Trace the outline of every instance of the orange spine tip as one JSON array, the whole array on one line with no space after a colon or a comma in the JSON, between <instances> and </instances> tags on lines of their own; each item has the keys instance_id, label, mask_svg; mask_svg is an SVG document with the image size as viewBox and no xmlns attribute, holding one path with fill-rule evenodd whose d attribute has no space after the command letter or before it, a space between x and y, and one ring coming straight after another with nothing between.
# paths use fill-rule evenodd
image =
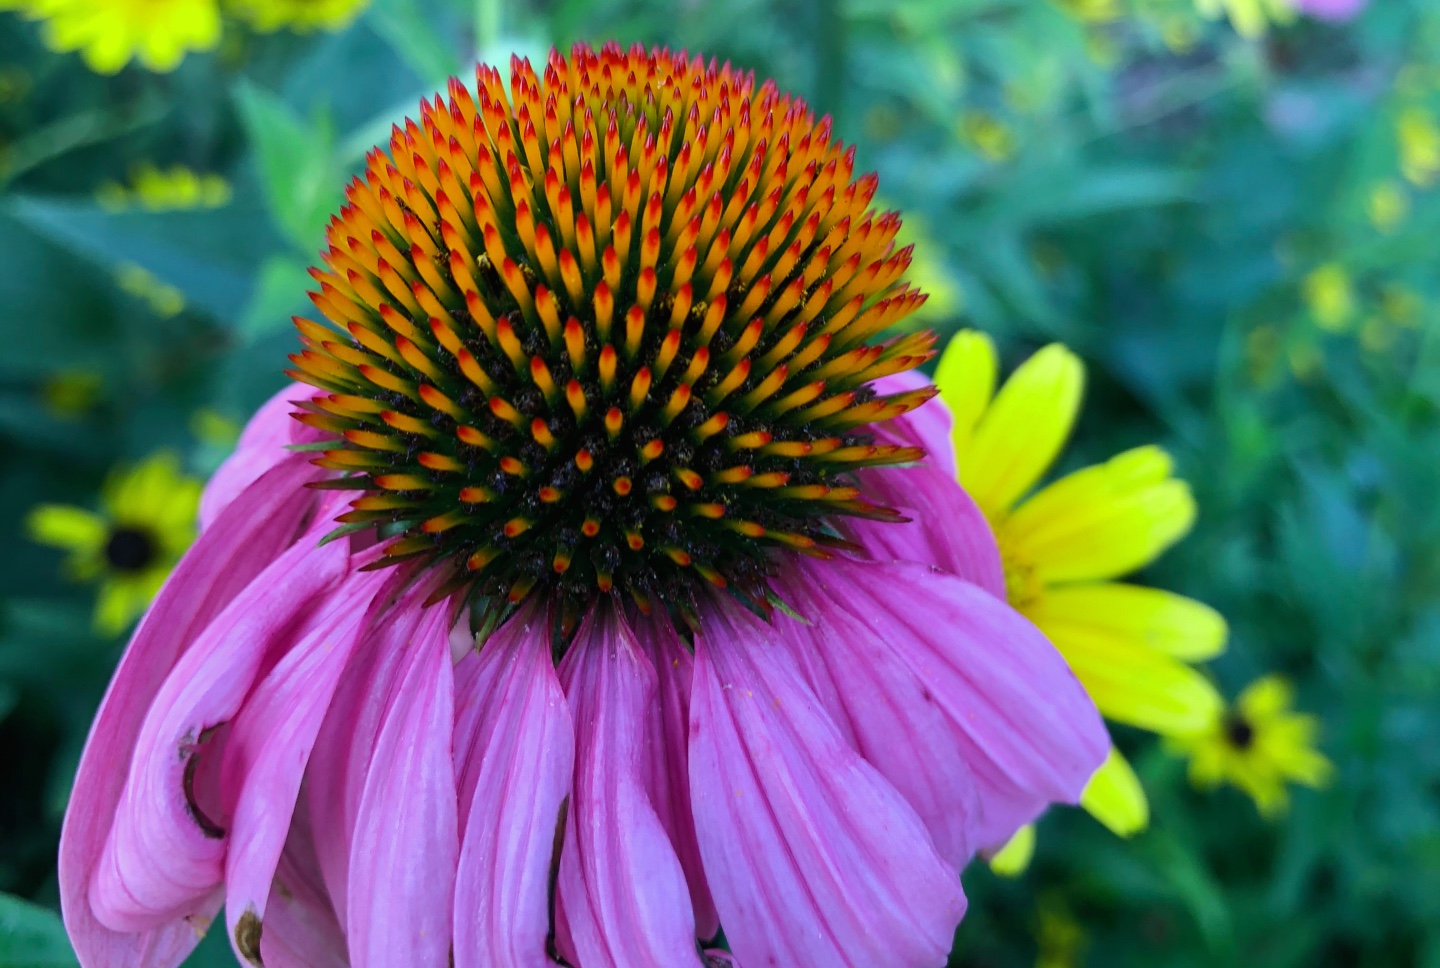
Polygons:
<instances>
[{"instance_id":1,"label":"orange spine tip","mask_svg":"<svg viewBox=\"0 0 1440 968\"><path fill-rule=\"evenodd\" d=\"M456 430L456 436L463 444L487 450L493 450L496 445L493 439L476 428L466 425L459 425Z\"/></svg>"},{"instance_id":2,"label":"orange spine tip","mask_svg":"<svg viewBox=\"0 0 1440 968\"><path fill-rule=\"evenodd\" d=\"M433 486L430 482L415 475L403 474L390 474L388 475L378 475L372 478L375 484L384 490L397 491L431 490Z\"/></svg>"},{"instance_id":3,"label":"orange spine tip","mask_svg":"<svg viewBox=\"0 0 1440 968\"><path fill-rule=\"evenodd\" d=\"M630 477L622 476L615 479L612 483L612 487L615 493L620 496L626 496L631 493L633 486L633 482Z\"/></svg>"},{"instance_id":4,"label":"orange spine tip","mask_svg":"<svg viewBox=\"0 0 1440 968\"><path fill-rule=\"evenodd\" d=\"M638 409L645 401L649 393L652 381L652 375L649 368L642 366L636 373L632 381L629 397L631 411Z\"/></svg>"},{"instance_id":5,"label":"orange spine tip","mask_svg":"<svg viewBox=\"0 0 1440 968\"><path fill-rule=\"evenodd\" d=\"M656 380L663 379L679 350L682 342L682 331L678 328L672 328L663 339L656 354L654 370Z\"/></svg>"},{"instance_id":6,"label":"orange spine tip","mask_svg":"<svg viewBox=\"0 0 1440 968\"><path fill-rule=\"evenodd\" d=\"M751 363L749 359L742 359L731 370L707 395L706 402L712 407L717 405L743 384L748 377L751 369Z\"/></svg>"},{"instance_id":7,"label":"orange spine tip","mask_svg":"<svg viewBox=\"0 0 1440 968\"><path fill-rule=\"evenodd\" d=\"M642 550L645 544L643 536L637 531L633 530L626 530L625 536L628 547L633 551L637 551Z\"/></svg>"},{"instance_id":8,"label":"orange spine tip","mask_svg":"<svg viewBox=\"0 0 1440 968\"><path fill-rule=\"evenodd\" d=\"M492 413L499 418L509 423L517 429L524 429L524 417L507 401L500 397L492 397L489 401L489 407Z\"/></svg>"},{"instance_id":9,"label":"orange spine tip","mask_svg":"<svg viewBox=\"0 0 1440 968\"><path fill-rule=\"evenodd\" d=\"M728 414L724 412L718 412L696 427L691 434L695 439L702 442L722 431L728 426L730 419Z\"/></svg>"},{"instance_id":10,"label":"orange spine tip","mask_svg":"<svg viewBox=\"0 0 1440 968\"><path fill-rule=\"evenodd\" d=\"M541 391L547 402L553 403L557 396L558 390L550 372L543 359L539 356L531 357L530 366L530 373L532 381Z\"/></svg>"},{"instance_id":11,"label":"orange spine tip","mask_svg":"<svg viewBox=\"0 0 1440 968\"><path fill-rule=\"evenodd\" d=\"M555 448L556 440L547 423L544 419L537 417L532 420L530 428L532 437L536 443L548 450Z\"/></svg>"},{"instance_id":12,"label":"orange spine tip","mask_svg":"<svg viewBox=\"0 0 1440 968\"><path fill-rule=\"evenodd\" d=\"M765 528L756 522L750 521L744 521L728 520L724 523L728 527L747 537L758 539L766 536L767 532Z\"/></svg>"},{"instance_id":13,"label":"orange spine tip","mask_svg":"<svg viewBox=\"0 0 1440 968\"><path fill-rule=\"evenodd\" d=\"M669 324L672 329L678 329L685 321L689 314L692 302L692 288L689 282L684 282L675 291L669 320Z\"/></svg>"},{"instance_id":14,"label":"orange spine tip","mask_svg":"<svg viewBox=\"0 0 1440 968\"><path fill-rule=\"evenodd\" d=\"M464 470L464 466L450 456L432 452L422 452L417 457L417 461L425 468L439 472L454 473Z\"/></svg>"},{"instance_id":15,"label":"orange spine tip","mask_svg":"<svg viewBox=\"0 0 1440 968\"><path fill-rule=\"evenodd\" d=\"M509 320L503 318L497 322L496 331L499 344L518 372L524 372L528 364L523 348Z\"/></svg>"},{"instance_id":16,"label":"orange spine tip","mask_svg":"<svg viewBox=\"0 0 1440 968\"><path fill-rule=\"evenodd\" d=\"M343 436L352 443L370 450L374 450L403 453L406 449L405 443L390 435L357 429L343 431Z\"/></svg>"},{"instance_id":17,"label":"orange spine tip","mask_svg":"<svg viewBox=\"0 0 1440 968\"><path fill-rule=\"evenodd\" d=\"M604 424L609 435L612 440L618 436L623 426L624 420L622 411L617 407L611 407L604 416Z\"/></svg>"},{"instance_id":18,"label":"orange spine tip","mask_svg":"<svg viewBox=\"0 0 1440 968\"><path fill-rule=\"evenodd\" d=\"M572 368L576 373L581 374L585 373L585 365L587 361L584 330L579 321L572 316L567 322L563 334L567 352Z\"/></svg>"},{"instance_id":19,"label":"orange spine tip","mask_svg":"<svg viewBox=\"0 0 1440 968\"><path fill-rule=\"evenodd\" d=\"M627 359L634 359L639 350L644 335L646 319L644 310L638 305L632 305L625 315L625 350Z\"/></svg>"},{"instance_id":20,"label":"orange spine tip","mask_svg":"<svg viewBox=\"0 0 1440 968\"><path fill-rule=\"evenodd\" d=\"M502 471L510 476L523 477L528 476L528 471L524 464L516 458L512 456L505 456L499 461L499 465Z\"/></svg>"},{"instance_id":21,"label":"orange spine tip","mask_svg":"<svg viewBox=\"0 0 1440 968\"><path fill-rule=\"evenodd\" d=\"M545 486L538 489L537 495L542 503L550 504L557 503L563 496L563 492L556 488L548 486Z\"/></svg>"},{"instance_id":22,"label":"orange spine tip","mask_svg":"<svg viewBox=\"0 0 1440 968\"><path fill-rule=\"evenodd\" d=\"M672 512L678 505L677 499L670 495L666 494L656 495L651 498L651 505L658 510L665 512Z\"/></svg>"},{"instance_id":23,"label":"orange spine tip","mask_svg":"<svg viewBox=\"0 0 1440 968\"><path fill-rule=\"evenodd\" d=\"M438 433L433 426L410 415L388 410L380 414L381 420L387 425L401 432L428 437L437 437Z\"/></svg>"},{"instance_id":24,"label":"orange spine tip","mask_svg":"<svg viewBox=\"0 0 1440 968\"><path fill-rule=\"evenodd\" d=\"M573 413L577 419L583 419L588 411L588 407L582 386L578 380L571 379L567 384L565 392L567 401Z\"/></svg>"},{"instance_id":25,"label":"orange spine tip","mask_svg":"<svg viewBox=\"0 0 1440 968\"><path fill-rule=\"evenodd\" d=\"M712 483L725 485L734 484L749 480L755 476L753 467L746 465L738 465L713 473L710 479Z\"/></svg>"},{"instance_id":26,"label":"orange spine tip","mask_svg":"<svg viewBox=\"0 0 1440 968\"><path fill-rule=\"evenodd\" d=\"M600 521L592 517L584 519L581 529L582 533L585 537L592 538L596 536L600 530Z\"/></svg>"},{"instance_id":27,"label":"orange spine tip","mask_svg":"<svg viewBox=\"0 0 1440 968\"><path fill-rule=\"evenodd\" d=\"M584 293L583 280L579 267L574 257L568 249L562 249L559 255L558 266L560 277L573 305L577 305L582 301Z\"/></svg>"},{"instance_id":28,"label":"orange spine tip","mask_svg":"<svg viewBox=\"0 0 1440 968\"><path fill-rule=\"evenodd\" d=\"M558 302L553 292L542 285L537 287L535 295L535 303L536 309L552 346L557 345L561 338L561 327Z\"/></svg>"},{"instance_id":29,"label":"orange spine tip","mask_svg":"<svg viewBox=\"0 0 1440 968\"><path fill-rule=\"evenodd\" d=\"M582 449L577 452L574 460L577 467L582 473L587 473L594 467L594 459L590 452L586 449Z\"/></svg>"},{"instance_id":30,"label":"orange spine tip","mask_svg":"<svg viewBox=\"0 0 1440 968\"><path fill-rule=\"evenodd\" d=\"M710 502L693 505L691 507L691 512L696 515L710 519L718 520L725 516L725 508L722 504Z\"/></svg>"},{"instance_id":31,"label":"orange spine tip","mask_svg":"<svg viewBox=\"0 0 1440 968\"><path fill-rule=\"evenodd\" d=\"M418 389L418 395L423 402L430 407L443 413L458 421L464 419L466 415L464 410L442 392L433 386L426 384L421 384Z\"/></svg>"},{"instance_id":32,"label":"orange spine tip","mask_svg":"<svg viewBox=\"0 0 1440 968\"><path fill-rule=\"evenodd\" d=\"M692 390L690 385L681 383L673 392L662 411L662 418L667 426L687 407L692 398Z\"/></svg>"},{"instance_id":33,"label":"orange spine tip","mask_svg":"<svg viewBox=\"0 0 1440 968\"><path fill-rule=\"evenodd\" d=\"M614 346L608 344L601 349L598 360L598 366L602 391L607 395L612 391L618 360Z\"/></svg>"},{"instance_id":34,"label":"orange spine tip","mask_svg":"<svg viewBox=\"0 0 1440 968\"><path fill-rule=\"evenodd\" d=\"M596 287L593 299L597 335L602 342L609 342L613 318L614 303L611 286L606 282L602 280Z\"/></svg>"},{"instance_id":35,"label":"orange spine tip","mask_svg":"<svg viewBox=\"0 0 1440 968\"><path fill-rule=\"evenodd\" d=\"M643 462L649 462L659 457L664 452L664 444L660 439L656 438L649 441L640 448L640 456Z\"/></svg>"},{"instance_id":36,"label":"orange spine tip","mask_svg":"<svg viewBox=\"0 0 1440 968\"><path fill-rule=\"evenodd\" d=\"M503 525L502 530L503 534L508 538L514 538L530 529L532 522L527 519L520 517L516 517L509 520Z\"/></svg>"},{"instance_id":37,"label":"orange spine tip","mask_svg":"<svg viewBox=\"0 0 1440 968\"><path fill-rule=\"evenodd\" d=\"M636 305L631 307L631 311L640 310L643 318L643 312L649 309L652 304L657 288L657 276L654 267L646 266L640 272L637 280Z\"/></svg>"},{"instance_id":38,"label":"orange spine tip","mask_svg":"<svg viewBox=\"0 0 1440 968\"><path fill-rule=\"evenodd\" d=\"M469 486L461 489L459 493L459 500L464 503L471 504L481 504L488 503L494 500L494 494L486 488L477 486Z\"/></svg>"},{"instance_id":39,"label":"orange spine tip","mask_svg":"<svg viewBox=\"0 0 1440 968\"><path fill-rule=\"evenodd\" d=\"M685 487L690 490L699 490L703 485L704 481L698 473L689 468L676 468L674 472L676 476Z\"/></svg>"},{"instance_id":40,"label":"orange spine tip","mask_svg":"<svg viewBox=\"0 0 1440 968\"><path fill-rule=\"evenodd\" d=\"M685 372L679 380L693 386L705 372L708 368L710 357L710 353L707 347L701 346L693 355L690 363Z\"/></svg>"}]
</instances>

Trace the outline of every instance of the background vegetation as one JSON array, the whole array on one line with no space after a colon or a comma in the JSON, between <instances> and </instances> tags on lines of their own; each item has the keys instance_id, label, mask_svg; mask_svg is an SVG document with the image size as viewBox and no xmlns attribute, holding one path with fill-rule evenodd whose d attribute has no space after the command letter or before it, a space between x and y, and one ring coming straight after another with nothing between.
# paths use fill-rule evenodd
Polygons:
<instances>
[{"instance_id":1,"label":"background vegetation","mask_svg":"<svg viewBox=\"0 0 1440 968\"><path fill-rule=\"evenodd\" d=\"M1042 343L1063 339L1090 364L1088 401L1066 469L1154 440L1170 449L1201 503L1197 530L1146 577L1219 607L1232 624L1231 650L1210 667L1227 696L1269 670L1290 676L1302 706L1323 719L1321 747L1337 766L1327 790L1298 791L1288 814L1269 822L1236 790L1193 791L1182 761L1145 736L1120 734L1153 800L1151 829L1122 843L1078 811L1047 817L1032 869L1010 882L975 864L964 880L973 899L952 966L1440 966L1440 279L1435 242L1440 219L1440 7L1429 0L1385 0L1345 24L1294 17L1257 35L1248 20L1205 19L1187 0L550 0L527 8L466 0L376 0L341 29L263 32L228 5L218 46L160 74L135 65L101 77L73 53L54 53L32 19L0 11L0 732L0 968L73 964L55 916L55 841L79 747L124 639L94 631L95 586L64 580L60 553L25 537L24 516L41 501L95 506L107 471L168 448L198 477L218 464L250 410L276 388L323 225L365 150L449 74L579 40L664 43L735 61L810 99L880 175L884 202L905 211L920 283L933 293L924 322L945 332L972 325L994 334L1011 366ZM190 964L232 963L218 931Z\"/></svg>"}]
</instances>

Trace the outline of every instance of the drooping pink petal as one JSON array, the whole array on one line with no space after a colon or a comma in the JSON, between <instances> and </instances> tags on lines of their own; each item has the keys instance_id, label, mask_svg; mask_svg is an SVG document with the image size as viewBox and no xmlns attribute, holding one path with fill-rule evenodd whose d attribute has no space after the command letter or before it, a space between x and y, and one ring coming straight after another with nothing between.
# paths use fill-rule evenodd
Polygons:
<instances>
[{"instance_id":1,"label":"drooping pink petal","mask_svg":"<svg viewBox=\"0 0 1440 968\"><path fill-rule=\"evenodd\" d=\"M912 520L899 524L857 518L846 523L848 535L878 560L907 560L932 565L971 581L1003 599L1006 595L1003 565L993 531L976 503L958 482L950 434L951 416L943 401L938 396L909 413L873 428L879 443L924 447L927 456L915 466L861 470L858 475L868 501L900 510ZM909 372L888 378L882 392L896 392L930 385L922 376Z\"/></svg>"},{"instance_id":2,"label":"drooping pink petal","mask_svg":"<svg viewBox=\"0 0 1440 968\"><path fill-rule=\"evenodd\" d=\"M224 461L207 482L200 501L198 517L200 529L204 531L212 525L222 510L246 488L274 466L288 459L298 457L306 466L309 480L318 478L324 472L308 464L308 456L287 450L288 445L323 440L323 434L297 422L291 415L296 409L294 402L311 399L319 392L312 388L292 383L283 388L258 409L243 429L234 452Z\"/></svg>"},{"instance_id":3,"label":"drooping pink petal","mask_svg":"<svg viewBox=\"0 0 1440 968\"><path fill-rule=\"evenodd\" d=\"M225 789L234 791L225 868L227 927L239 957L259 964L259 951L253 942L260 934L272 885L309 755L339 678L355 646L368 605L387 576L372 572L354 574L334 593L307 627L303 637L255 688L233 723L225 748Z\"/></svg>"},{"instance_id":4,"label":"drooping pink petal","mask_svg":"<svg viewBox=\"0 0 1440 968\"><path fill-rule=\"evenodd\" d=\"M362 636L341 677L317 737L307 770L307 783L326 794L309 799L316 854L322 877L343 931L346 926L350 855L359 806L381 724L402 670L401 664L425 614L419 606L426 596L408 588L408 575L398 573L376 596L362 624Z\"/></svg>"},{"instance_id":5,"label":"drooping pink petal","mask_svg":"<svg viewBox=\"0 0 1440 968\"><path fill-rule=\"evenodd\" d=\"M919 817L895 788L850 747L805 682L771 627L729 602L717 600L702 616L704 634L697 636L691 712L690 775L701 854L728 941L740 964L826 968L839 965L943 966L966 904L957 873L936 851Z\"/></svg>"},{"instance_id":6,"label":"drooping pink petal","mask_svg":"<svg viewBox=\"0 0 1440 968\"><path fill-rule=\"evenodd\" d=\"M310 824L309 791L303 786L269 894L260 942L262 960L266 968L349 968L345 939L326 892L314 848L314 834Z\"/></svg>"},{"instance_id":7,"label":"drooping pink petal","mask_svg":"<svg viewBox=\"0 0 1440 968\"><path fill-rule=\"evenodd\" d=\"M165 968L179 963L199 939L193 924L180 921L139 933L113 931L96 919L89 903L90 887L120 801L137 736L159 688L180 657L207 624L292 541L308 509L292 497L310 473L303 460L295 459L275 467L237 498L181 560L139 626L117 670L93 724L79 767L61 835L59 866L62 908L68 933L85 968ZM213 917L218 900L194 912L203 920Z\"/></svg>"},{"instance_id":8,"label":"drooping pink petal","mask_svg":"<svg viewBox=\"0 0 1440 968\"><path fill-rule=\"evenodd\" d=\"M567 813L574 763L574 724L551 658L549 625L543 608L532 603L522 609L488 639L480 653L470 652L456 668L457 714L455 753L463 829L454 907L455 968L554 968L548 953L551 874Z\"/></svg>"},{"instance_id":9,"label":"drooping pink petal","mask_svg":"<svg viewBox=\"0 0 1440 968\"><path fill-rule=\"evenodd\" d=\"M350 561L343 541L317 548L308 541L293 546L278 557L210 623L178 661L154 697L135 742L128 775L90 891L90 901L100 922L118 931L144 931L195 912L197 900L207 897L219 884L226 843L221 830L227 817L202 817L187 792L211 729L232 720L268 659L290 645L297 626L347 573Z\"/></svg>"},{"instance_id":10,"label":"drooping pink petal","mask_svg":"<svg viewBox=\"0 0 1440 968\"><path fill-rule=\"evenodd\" d=\"M447 637L449 627L445 607L430 608L406 650L406 660L379 733L362 793L351 852L346 921L351 961L356 968L446 968L450 963L454 888L459 850L456 789L451 750L454 725L454 682Z\"/></svg>"},{"instance_id":11,"label":"drooping pink petal","mask_svg":"<svg viewBox=\"0 0 1440 968\"><path fill-rule=\"evenodd\" d=\"M719 921L705 876L692 814L688 761L690 691L694 659L666 616L640 616L635 627L636 636L656 670L657 697L645 726L647 757L645 776L650 797L685 873L695 914L697 936L702 939L714 938L719 929Z\"/></svg>"},{"instance_id":12,"label":"drooping pink petal","mask_svg":"<svg viewBox=\"0 0 1440 968\"><path fill-rule=\"evenodd\" d=\"M643 776L647 758L644 726L655 702L655 672L622 616L606 601L590 609L562 663L560 673L576 722L576 763L574 791L557 887L579 963L589 968L669 968L696 962L695 922L684 872L647 792Z\"/></svg>"},{"instance_id":13,"label":"drooping pink petal","mask_svg":"<svg viewBox=\"0 0 1440 968\"><path fill-rule=\"evenodd\" d=\"M837 603L812 583L824 582L825 570L832 565L847 566L851 563L822 562L815 569L801 565L781 576L776 589L810 624L777 614L772 621L775 640L789 650L822 704L853 747L901 793L921 817L941 856L957 871L966 866L976 847L970 836L982 816L979 795L967 758L972 749L937 703L928 685L894 653L884 626Z\"/></svg>"},{"instance_id":14,"label":"drooping pink petal","mask_svg":"<svg viewBox=\"0 0 1440 968\"><path fill-rule=\"evenodd\" d=\"M814 649L858 643L874 656L901 663L920 683L923 701L943 713L962 748L980 792L981 815L971 847L996 847L1050 802L1076 803L1090 777L1108 755L1109 738L1093 704L1059 653L1032 624L1011 607L964 580L912 563L876 563L838 559L813 566L801 564L802 574L790 582L809 605L802 613L815 620ZM845 690L862 689L863 684L846 680Z\"/></svg>"}]
</instances>

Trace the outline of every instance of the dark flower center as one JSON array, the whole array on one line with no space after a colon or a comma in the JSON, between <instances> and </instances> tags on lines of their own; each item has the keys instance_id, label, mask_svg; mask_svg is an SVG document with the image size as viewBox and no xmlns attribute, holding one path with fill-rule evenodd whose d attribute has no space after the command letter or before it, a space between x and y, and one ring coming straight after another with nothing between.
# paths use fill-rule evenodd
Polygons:
<instances>
[{"instance_id":1,"label":"dark flower center","mask_svg":"<svg viewBox=\"0 0 1440 968\"><path fill-rule=\"evenodd\" d=\"M158 555L158 545L151 533L144 529L133 527L118 527L111 531L105 546L104 553L105 559L110 568L116 571L130 573L144 571L153 565Z\"/></svg>"},{"instance_id":2,"label":"dark flower center","mask_svg":"<svg viewBox=\"0 0 1440 968\"><path fill-rule=\"evenodd\" d=\"M1237 714L1233 714L1227 718L1225 725L1225 734L1228 742L1235 749L1242 751L1248 750L1253 743L1255 736L1254 727L1242 717Z\"/></svg>"},{"instance_id":3,"label":"dark flower center","mask_svg":"<svg viewBox=\"0 0 1440 968\"><path fill-rule=\"evenodd\" d=\"M393 136L388 155L375 150L328 234L330 245L313 300L335 328L297 319L306 350L292 357L295 377L327 391L299 419L338 438L318 464L346 475L323 485L363 491L341 521L390 536L385 562L414 557L445 564L486 597L517 601L539 585L578 603L619 585L639 598L683 596L696 580L759 596L776 549L822 555L842 542L829 523L838 514L898 520L896 512L867 503L852 477L855 469L917 460L919 448L876 445L865 429L925 402L931 389L877 397L869 383L929 359L934 335L913 333L872 341L924 301L900 279L911 253L893 246L899 218L869 211L875 177L853 180L854 152L831 140L828 121L749 75L660 52L577 47L569 60L553 52L541 80L527 62L513 61L510 84L482 65L475 97L456 81Z\"/></svg>"}]
</instances>

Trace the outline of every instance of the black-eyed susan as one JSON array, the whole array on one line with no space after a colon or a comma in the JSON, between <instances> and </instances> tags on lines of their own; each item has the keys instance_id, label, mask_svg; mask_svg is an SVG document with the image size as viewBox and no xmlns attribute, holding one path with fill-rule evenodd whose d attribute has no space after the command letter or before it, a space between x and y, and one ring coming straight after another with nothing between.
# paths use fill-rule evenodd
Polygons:
<instances>
[{"instance_id":1,"label":"black-eyed susan","mask_svg":"<svg viewBox=\"0 0 1440 968\"><path fill-rule=\"evenodd\" d=\"M1190 530L1197 510L1188 485L1173 477L1171 457L1155 446L1139 447L1034 489L1057 458L1072 428L1083 394L1084 364L1059 343L1046 347L1022 364L997 392L998 365L994 345L984 334L964 330L951 341L937 370L937 384L954 417L952 433L959 478L991 525L1004 563L1006 595L1012 605L1051 637L1107 719L1166 735L1194 734L1218 720L1223 704L1212 684L1190 665L1222 652L1228 634L1223 619L1210 607L1167 591L1114 581L1151 562ZM1083 805L1116 834L1131 835L1148 823L1148 806L1140 784L1123 757L1113 751L1086 791ZM1023 869L1034 834L1025 831L998 857L1001 870Z\"/></svg>"},{"instance_id":2,"label":"black-eyed susan","mask_svg":"<svg viewBox=\"0 0 1440 968\"><path fill-rule=\"evenodd\" d=\"M94 619L95 628L107 636L119 633L146 608L185 549L194 541L196 512L202 484L183 473L174 453L161 452L132 468L116 470L103 487L99 512L71 505L45 504L33 508L27 518L27 529L33 540L71 551L65 567L69 576L80 581L101 583Z\"/></svg>"},{"instance_id":3,"label":"black-eyed susan","mask_svg":"<svg viewBox=\"0 0 1440 968\"><path fill-rule=\"evenodd\" d=\"M1327 784L1334 767L1315 747L1320 722L1315 716L1293 712L1293 687L1281 676L1272 674L1257 680L1241 692L1232 708L1208 729L1193 735L1170 738L1168 746L1189 756L1189 776L1194 785L1207 790L1227 782L1248 794L1266 819L1276 817L1288 807L1290 782L1318 789Z\"/></svg>"},{"instance_id":4,"label":"black-eyed susan","mask_svg":"<svg viewBox=\"0 0 1440 968\"><path fill-rule=\"evenodd\" d=\"M149 70L164 73L176 68L189 51L212 50L218 43L221 30L220 12L216 0L29 0L19 9L31 18L45 21L41 37L48 47L60 53L78 51L88 67L100 74L115 74L134 59Z\"/></svg>"}]
</instances>

